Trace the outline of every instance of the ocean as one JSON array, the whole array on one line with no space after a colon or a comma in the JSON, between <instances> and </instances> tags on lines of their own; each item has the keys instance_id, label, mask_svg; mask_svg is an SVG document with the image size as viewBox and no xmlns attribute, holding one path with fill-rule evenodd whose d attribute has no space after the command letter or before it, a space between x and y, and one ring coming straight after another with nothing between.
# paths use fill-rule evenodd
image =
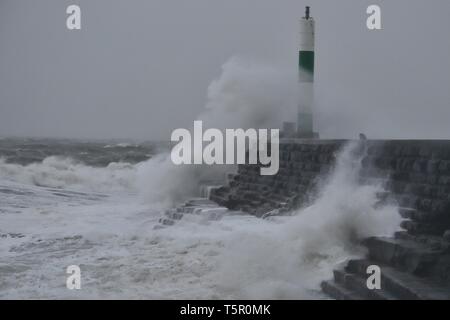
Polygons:
<instances>
[{"instance_id":1,"label":"ocean","mask_svg":"<svg viewBox=\"0 0 450 320\"><path fill-rule=\"evenodd\" d=\"M162 143L131 143L45 139L0 139L0 299L326 299L319 289L321 281L331 278L333 267L349 258L366 254L358 239L373 235L392 235L401 221L395 206L376 206L378 193L383 187L376 185L360 185L357 178L360 162L351 152L352 146L346 147L339 156L336 167L330 176L324 178L324 186L313 203L286 216L260 219L241 212L221 211L221 215L187 214L171 227L160 224L165 210L176 207L193 198L206 197L204 185L225 183L226 173L236 168L208 168L200 166L175 166L170 163L168 144ZM81 290L70 290L66 287L67 269L71 265L78 265L81 271Z\"/></svg>"}]
</instances>

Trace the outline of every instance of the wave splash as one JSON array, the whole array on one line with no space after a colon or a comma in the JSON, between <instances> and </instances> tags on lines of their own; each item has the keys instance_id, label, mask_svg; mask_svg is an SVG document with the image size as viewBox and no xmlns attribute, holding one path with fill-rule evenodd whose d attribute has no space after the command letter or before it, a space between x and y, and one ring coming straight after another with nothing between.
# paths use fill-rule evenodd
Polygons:
<instances>
[{"instance_id":1,"label":"wave splash","mask_svg":"<svg viewBox=\"0 0 450 320\"><path fill-rule=\"evenodd\" d=\"M329 278L336 264L354 256L361 256L366 252L360 245L362 239L372 236L391 235L398 230L401 219L397 207L391 205L379 206L377 195L383 188L379 185L361 185L358 181L358 174L361 167L361 158L356 156L357 144L350 144L340 154L334 171L327 180L315 201L308 207L299 210L279 223L267 223L248 225L247 229L235 234L227 245L220 260L218 274L225 289L242 298L263 299L311 298L313 292L317 292L320 282Z\"/></svg>"},{"instance_id":2,"label":"wave splash","mask_svg":"<svg viewBox=\"0 0 450 320\"><path fill-rule=\"evenodd\" d=\"M354 144L344 149L338 157L334 171L326 180L316 199L310 206L298 210L290 216L267 220L241 215L225 216L220 220L198 222L184 218L173 227L156 231L152 229L156 217L139 207L129 209L120 198L111 203L100 203L94 206L66 207L64 216L57 210L51 214L62 222L50 228L48 237L53 238L53 228L58 234L71 235L76 232L101 246L84 253L89 256L98 254L117 257L117 241L129 251L117 261L128 267L126 273L116 272L107 276L100 273L93 275L105 287L99 286L99 296L118 297L109 291L111 284L135 288L125 294L140 294L136 298L146 296L151 292L155 298L167 297L168 289L176 298L188 298L297 299L318 298L320 281L330 278L336 264L346 259L365 254L364 248L360 246L360 240L370 236L390 235L398 229L401 218L396 207L377 205L377 193L383 189L380 185L361 185L358 180L361 163ZM164 154L142 163L134 165L115 163L103 168L88 167L69 159L49 158L41 163L24 166L0 162L0 179L20 179L24 182L59 187L89 187L96 191L135 188L140 195L145 190L161 202L177 195L176 191L189 187L189 181L201 179L194 169L171 168L171 164L166 161L168 155ZM30 219L33 226L46 223L39 217L32 214L22 218ZM144 275L147 281L129 282L130 276ZM4 225L16 226L17 215L11 215L11 222ZM53 261L55 268L66 262L57 259ZM81 227L75 231L66 226L70 224ZM30 279L36 278L36 273L29 272ZM118 238L117 229L126 233ZM53 294L53 288L49 286L47 294ZM102 241L98 241L99 234L106 233L101 236ZM103 260L98 261L100 271ZM45 234L45 227L38 232ZM107 268L120 270L112 265ZM148 193L142 198L150 199ZM65 223L68 217L72 224Z\"/></svg>"},{"instance_id":3,"label":"wave splash","mask_svg":"<svg viewBox=\"0 0 450 320\"><path fill-rule=\"evenodd\" d=\"M136 173L136 167L127 163L111 163L105 167L93 167L85 165L70 158L66 158L55 156L45 158L42 162L24 165L9 163L0 158L0 178L2 179L38 186L56 188L71 188L85 191L100 192L115 192L127 190L135 190L133 184L133 177Z\"/></svg>"}]
</instances>

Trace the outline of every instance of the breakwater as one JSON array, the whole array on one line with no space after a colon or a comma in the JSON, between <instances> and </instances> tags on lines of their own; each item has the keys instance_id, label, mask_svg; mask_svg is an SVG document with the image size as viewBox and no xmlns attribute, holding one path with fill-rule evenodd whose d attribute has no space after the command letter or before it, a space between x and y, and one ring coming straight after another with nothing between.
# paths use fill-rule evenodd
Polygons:
<instances>
[{"instance_id":1,"label":"breakwater","mask_svg":"<svg viewBox=\"0 0 450 320\"><path fill-rule=\"evenodd\" d=\"M322 290L333 298L342 299L450 299L450 141L401 140L379 141L358 141L361 163L359 178L361 184L381 184L385 190L378 195L380 203L392 203L398 206L399 213L404 219L400 227L403 229L391 237L376 237L360 240L367 248L367 255L359 259L350 260L336 267L331 279L322 283ZM227 185L213 190L209 198L223 207L234 210L243 211L263 218L275 215L288 214L298 208L307 206L312 202L324 179L333 169L337 155L347 141L339 140L283 140L280 144L280 170L275 176L261 176L259 165L240 165L236 174L230 175ZM376 264L381 268L381 289L370 290L366 285L367 267Z\"/></svg>"}]
</instances>

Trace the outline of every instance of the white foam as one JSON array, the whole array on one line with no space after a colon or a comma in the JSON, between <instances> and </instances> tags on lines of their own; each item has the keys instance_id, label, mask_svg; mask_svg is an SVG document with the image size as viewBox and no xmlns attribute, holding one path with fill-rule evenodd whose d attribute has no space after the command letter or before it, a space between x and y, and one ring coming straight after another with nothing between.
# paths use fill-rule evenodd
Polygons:
<instances>
[{"instance_id":1,"label":"white foam","mask_svg":"<svg viewBox=\"0 0 450 320\"><path fill-rule=\"evenodd\" d=\"M14 196L17 204L26 199L37 205L20 209L21 213L6 212L0 215L0 231L22 233L26 237L0 239L2 282L0 286L0 298L176 298L180 299L237 298L292 298L318 298L320 281L331 277L331 271L337 262L365 252L358 244L360 239L371 235L392 234L397 228L400 218L395 207L374 207L379 186L359 186L356 179L359 167L350 147L340 156L335 170L317 199L310 207L297 211L294 216L268 221L245 215L228 215L221 211L197 215L187 215L173 226L159 230L153 230L161 213L141 201L138 195L111 196L105 199L89 199L83 194L60 198L52 189L21 185L21 191L30 191L34 195ZM83 279L82 290L74 292L65 288L65 267L72 264L80 265ZM12 195L2 195L3 200L11 199ZM19 188L19 185L11 183L10 188Z\"/></svg>"},{"instance_id":2,"label":"white foam","mask_svg":"<svg viewBox=\"0 0 450 320\"><path fill-rule=\"evenodd\" d=\"M2 159L0 159L0 179L14 181L33 185L57 188L71 188L85 191L104 192L126 191L133 192L137 191L134 184L136 171L135 166L127 163L110 163L107 167L101 168L87 166L77 162L69 158L65 158L54 156L45 158L41 163L34 163L26 165L7 163Z\"/></svg>"}]
</instances>

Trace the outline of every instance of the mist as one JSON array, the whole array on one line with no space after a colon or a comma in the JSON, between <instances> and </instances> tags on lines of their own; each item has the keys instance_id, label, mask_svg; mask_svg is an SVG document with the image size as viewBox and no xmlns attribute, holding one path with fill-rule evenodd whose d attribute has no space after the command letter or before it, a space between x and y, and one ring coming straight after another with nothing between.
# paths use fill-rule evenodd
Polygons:
<instances>
[{"instance_id":1,"label":"mist","mask_svg":"<svg viewBox=\"0 0 450 320\"><path fill-rule=\"evenodd\" d=\"M297 68L297 24L306 4L311 5L316 24L315 127L323 138L354 138L362 131L370 138L450 138L450 98L450 43L448 39L450 3L445 0L438 0L428 3L422 0L376 1L316 1L230 0L154 1L132 0L65 1L0 0L0 136L64 137L97 139L124 138L152 140L168 140L173 129L191 126L194 119L207 116L204 111L223 72L222 67L237 57L250 64L249 71L238 77L244 89L259 88L251 74L272 74L274 78L261 84L265 90L253 100L260 102L260 109L240 113L244 118L226 120L225 123L272 125L280 122L284 114L277 113L279 101L289 101L295 73ZM367 6L375 3L381 5L383 31L368 31L365 24ZM82 31L69 31L66 27L66 7L77 3L82 9ZM240 100L235 100L236 108L241 108Z\"/></svg>"}]
</instances>

